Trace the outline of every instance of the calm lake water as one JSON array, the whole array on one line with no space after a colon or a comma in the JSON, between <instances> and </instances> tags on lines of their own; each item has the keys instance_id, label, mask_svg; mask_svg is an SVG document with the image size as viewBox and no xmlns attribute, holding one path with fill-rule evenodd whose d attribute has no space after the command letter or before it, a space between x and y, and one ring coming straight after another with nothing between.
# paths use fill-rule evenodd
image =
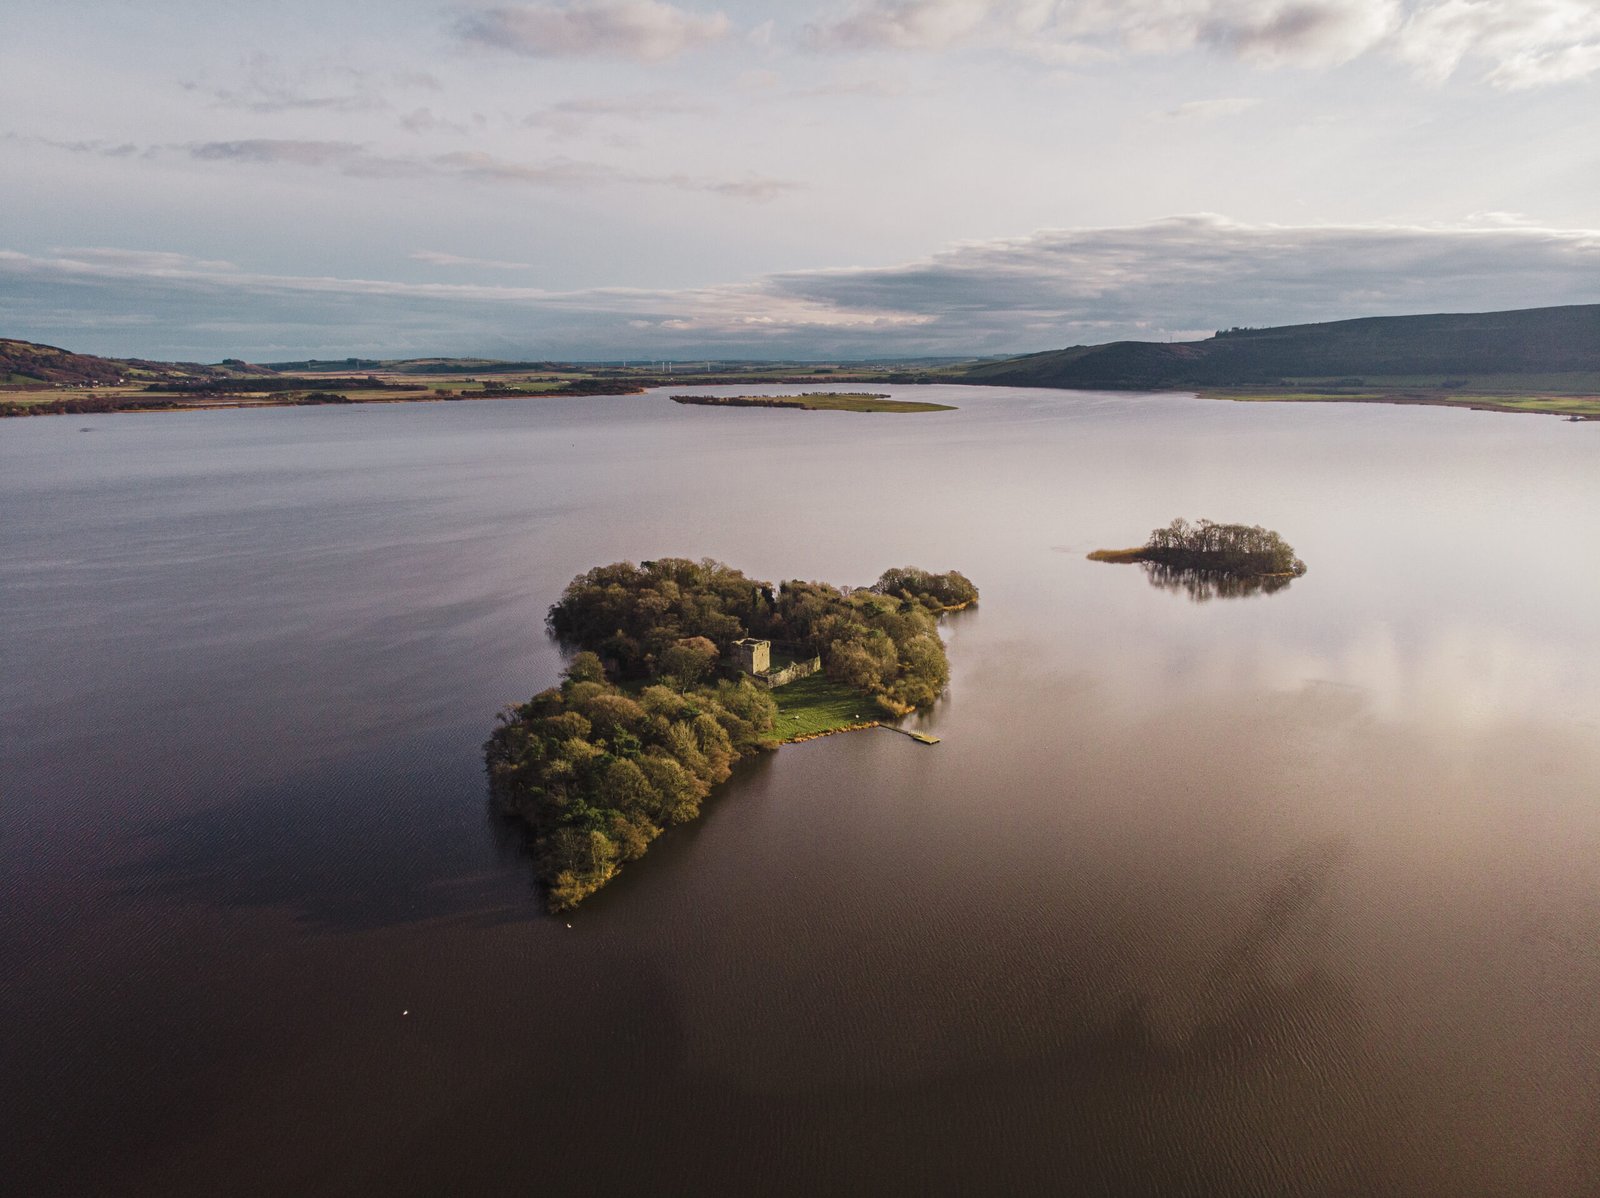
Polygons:
<instances>
[{"instance_id":1,"label":"calm lake water","mask_svg":"<svg viewBox=\"0 0 1600 1198\"><path fill-rule=\"evenodd\" d=\"M1184 398L932 388L960 411L907 417L681 407L658 396L26 419L0 426L0 578L5 614L0 699L0 1165L8 1194L907 1193L1595 1195L1600 1178L1600 424L1422 408L1233 404ZM568 921L544 916L516 837L488 815L479 747L499 706L552 683L562 665L541 618L566 581L592 564L667 555L720 557L756 576L866 584L892 564L961 569L983 588L980 607L948 619L952 690L926 721L939 747L873 731L792 746L742 768L704 810ZM1280 593L1198 602L1085 552L1128 545L1177 515L1261 523L1282 531L1311 569Z\"/></svg>"}]
</instances>

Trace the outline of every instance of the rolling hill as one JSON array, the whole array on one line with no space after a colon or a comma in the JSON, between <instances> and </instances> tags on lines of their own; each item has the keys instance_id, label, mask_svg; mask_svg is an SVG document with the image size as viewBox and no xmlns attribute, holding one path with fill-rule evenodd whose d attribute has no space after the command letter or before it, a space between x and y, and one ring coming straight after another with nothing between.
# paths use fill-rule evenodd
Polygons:
<instances>
[{"instance_id":1,"label":"rolling hill","mask_svg":"<svg viewBox=\"0 0 1600 1198\"><path fill-rule=\"evenodd\" d=\"M13 339L0 338L0 383L23 385L36 384L63 384L77 386L114 386L124 383L182 382L231 377L243 373L270 374L266 369L232 361L214 366L186 363L155 362L138 359L114 359L72 352L58 347Z\"/></svg>"},{"instance_id":2,"label":"rolling hill","mask_svg":"<svg viewBox=\"0 0 1600 1198\"><path fill-rule=\"evenodd\" d=\"M1432 378L1437 385L1478 376L1600 374L1600 303L1499 312L1366 318L1315 324L1224 331L1204 341L1173 343L1126 341L1045 352L978 364L962 372L960 381L1001 385L1102 389L1147 389L1265 385L1320 380L1355 384L1380 378Z\"/></svg>"}]
</instances>

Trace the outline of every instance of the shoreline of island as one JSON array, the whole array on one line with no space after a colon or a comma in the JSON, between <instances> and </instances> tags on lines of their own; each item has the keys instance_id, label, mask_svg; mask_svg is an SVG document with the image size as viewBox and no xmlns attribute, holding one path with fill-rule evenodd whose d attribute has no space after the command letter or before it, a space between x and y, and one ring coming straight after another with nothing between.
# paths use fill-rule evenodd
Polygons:
<instances>
[{"instance_id":1,"label":"shoreline of island","mask_svg":"<svg viewBox=\"0 0 1600 1198\"><path fill-rule=\"evenodd\" d=\"M772 396L760 395L719 396L692 394L676 394L669 396L672 401L682 405L724 408L757 408L814 411L843 411L861 413L881 413L904 414L957 410L956 406L925 401L894 399L886 393L831 391Z\"/></svg>"}]
</instances>

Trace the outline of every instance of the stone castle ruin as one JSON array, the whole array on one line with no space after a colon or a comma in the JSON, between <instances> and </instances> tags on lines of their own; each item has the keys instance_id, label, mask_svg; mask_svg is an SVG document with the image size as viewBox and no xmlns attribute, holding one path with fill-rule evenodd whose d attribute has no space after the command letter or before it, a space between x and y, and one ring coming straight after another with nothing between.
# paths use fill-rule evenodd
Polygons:
<instances>
[{"instance_id":1,"label":"stone castle ruin","mask_svg":"<svg viewBox=\"0 0 1600 1198\"><path fill-rule=\"evenodd\" d=\"M758 684L772 689L819 672L822 668L819 656L815 654L797 657L786 654L780 648L775 666L772 642L766 639L744 638L732 643L734 663L740 672Z\"/></svg>"}]
</instances>

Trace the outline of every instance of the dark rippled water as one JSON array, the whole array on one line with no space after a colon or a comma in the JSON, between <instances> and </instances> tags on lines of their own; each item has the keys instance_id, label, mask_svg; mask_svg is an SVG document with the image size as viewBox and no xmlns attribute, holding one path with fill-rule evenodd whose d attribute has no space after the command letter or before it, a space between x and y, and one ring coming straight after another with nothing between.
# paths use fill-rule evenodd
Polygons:
<instances>
[{"instance_id":1,"label":"dark rippled water","mask_svg":"<svg viewBox=\"0 0 1600 1198\"><path fill-rule=\"evenodd\" d=\"M679 407L656 397L27 419L0 427L0 578L6 616L0 694L0 1161L8 1193L82 1195L577 1193L1596 1194L1600 1170L1600 425L1432 409L1224 404L1193 399L951 389L958 412L907 417ZM867 583L890 564L962 569L983 587L982 605L949 620L952 693L927 720L942 745L867 732L794 746L742 768L695 825L675 831L568 923L543 916L515 839L487 815L478 748L499 705L549 684L561 666L541 616L567 579L594 563L667 554L718 556L756 575ZM1266 523L1291 540L1311 571L1276 594L1213 598L1083 554L1130 543L1176 515Z\"/></svg>"}]
</instances>

